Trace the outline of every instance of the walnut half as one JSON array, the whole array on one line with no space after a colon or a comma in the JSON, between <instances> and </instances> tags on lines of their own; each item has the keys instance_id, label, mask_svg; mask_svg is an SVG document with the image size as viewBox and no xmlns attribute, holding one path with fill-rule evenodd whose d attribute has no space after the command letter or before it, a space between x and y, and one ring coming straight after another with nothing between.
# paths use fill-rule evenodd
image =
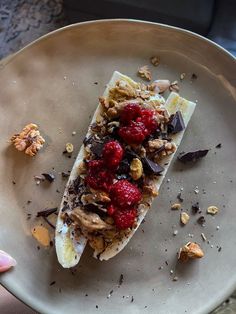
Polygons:
<instances>
[{"instance_id":1,"label":"walnut half","mask_svg":"<svg viewBox=\"0 0 236 314\"><path fill-rule=\"evenodd\" d=\"M40 133L36 124L31 123L27 125L26 125L20 133L16 134L11 137L11 142L13 143L17 150L22 151L24 151L27 155L31 156L35 156L36 154L42 147L45 142L44 138L40 135Z\"/></svg>"}]
</instances>

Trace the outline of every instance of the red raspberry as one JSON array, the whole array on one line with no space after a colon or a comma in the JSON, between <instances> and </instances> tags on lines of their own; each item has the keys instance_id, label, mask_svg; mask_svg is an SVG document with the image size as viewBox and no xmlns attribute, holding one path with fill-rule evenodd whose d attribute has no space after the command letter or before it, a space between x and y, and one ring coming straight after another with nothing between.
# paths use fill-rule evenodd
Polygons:
<instances>
[{"instance_id":1,"label":"red raspberry","mask_svg":"<svg viewBox=\"0 0 236 314\"><path fill-rule=\"evenodd\" d=\"M112 204L108 206L107 210L107 214L111 216L115 213L116 209Z\"/></svg>"},{"instance_id":2,"label":"red raspberry","mask_svg":"<svg viewBox=\"0 0 236 314\"><path fill-rule=\"evenodd\" d=\"M134 103L129 103L131 104L127 104L123 109L120 116L120 121L125 124L127 124L131 122L132 120L136 120L140 115L141 117L141 108L138 104Z\"/></svg>"},{"instance_id":3,"label":"red raspberry","mask_svg":"<svg viewBox=\"0 0 236 314\"><path fill-rule=\"evenodd\" d=\"M97 190L101 190L108 191L113 182L114 176L112 173L104 168L104 164L102 160L93 160L88 163L88 173L85 179L85 182L92 188Z\"/></svg>"},{"instance_id":4,"label":"red raspberry","mask_svg":"<svg viewBox=\"0 0 236 314\"><path fill-rule=\"evenodd\" d=\"M102 152L102 156L104 163L108 169L113 170L117 170L118 167L122 159L123 155L123 149L120 144L116 141L110 141L104 145Z\"/></svg>"},{"instance_id":5,"label":"red raspberry","mask_svg":"<svg viewBox=\"0 0 236 314\"><path fill-rule=\"evenodd\" d=\"M119 180L111 186L110 191L110 197L114 205L122 209L123 208L131 207L136 205L141 199L141 194L138 188L127 180Z\"/></svg>"},{"instance_id":6,"label":"red raspberry","mask_svg":"<svg viewBox=\"0 0 236 314\"><path fill-rule=\"evenodd\" d=\"M119 131L118 132L119 135L126 143L131 144L141 144L145 138L148 134L149 133L145 126L142 122L136 122L132 121L129 126L120 127Z\"/></svg>"},{"instance_id":7,"label":"red raspberry","mask_svg":"<svg viewBox=\"0 0 236 314\"><path fill-rule=\"evenodd\" d=\"M141 116L137 118L136 122L142 122L145 126L148 131L149 135L156 130L158 125L157 122L154 117L155 117L155 114L153 110L147 109L142 109Z\"/></svg>"},{"instance_id":8,"label":"red raspberry","mask_svg":"<svg viewBox=\"0 0 236 314\"><path fill-rule=\"evenodd\" d=\"M137 210L133 208L129 209L123 210L116 210L113 216L115 224L118 229L124 229L131 228L133 225L137 216Z\"/></svg>"}]
</instances>

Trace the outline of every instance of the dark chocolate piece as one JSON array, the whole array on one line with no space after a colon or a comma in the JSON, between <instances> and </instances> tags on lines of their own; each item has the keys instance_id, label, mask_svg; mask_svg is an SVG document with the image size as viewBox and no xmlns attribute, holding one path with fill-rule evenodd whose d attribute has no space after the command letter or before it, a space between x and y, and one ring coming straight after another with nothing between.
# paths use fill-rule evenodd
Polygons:
<instances>
[{"instance_id":1,"label":"dark chocolate piece","mask_svg":"<svg viewBox=\"0 0 236 314\"><path fill-rule=\"evenodd\" d=\"M69 177L70 174L65 172L62 172L61 174L63 178L65 178Z\"/></svg>"},{"instance_id":2,"label":"dark chocolate piece","mask_svg":"<svg viewBox=\"0 0 236 314\"><path fill-rule=\"evenodd\" d=\"M201 225L203 225L206 221L204 216L200 216L197 220L197 222Z\"/></svg>"},{"instance_id":3,"label":"dark chocolate piece","mask_svg":"<svg viewBox=\"0 0 236 314\"><path fill-rule=\"evenodd\" d=\"M198 77L194 72L191 77L191 80L196 80Z\"/></svg>"},{"instance_id":4,"label":"dark chocolate piece","mask_svg":"<svg viewBox=\"0 0 236 314\"><path fill-rule=\"evenodd\" d=\"M167 130L168 128L168 133L170 133L174 134L179 132L185 129L185 126L184 121L182 115L180 111L177 111L175 114L171 115L170 120L168 123Z\"/></svg>"},{"instance_id":5,"label":"dark chocolate piece","mask_svg":"<svg viewBox=\"0 0 236 314\"><path fill-rule=\"evenodd\" d=\"M195 214L200 210L199 203L198 202L192 205L192 212Z\"/></svg>"},{"instance_id":6,"label":"dark chocolate piece","mask_svg":"<svg viewBox=\"0 0 236 314\"><path fill-rule=\"evenodd\" d=\"M197 151L184 153L184 152L179 154L178 156L178 160L184 163L186 162L190 162L194 161L193 162L197 160L206 156L209 150L205 149L207 150L199 150Z\"/></svg>"},{"instance_id":7,"label":"dark chocolate piece","mask_svg":"<svg viewBox=\"0 0 236 314\"><path fill-rule=\"evenodd\" d=\"M180 202L183 202L184 200L182 197L181 193L178 193L177 198Z\"/></svg>"},{"instance_id":8,"label":"dark chocolate piece","mask_svg":"<svg viewBox=\"0 0 236 314\"><path fill-rule=\"evenodd\" d=\"M57 208L52 208L43 210L38 212L37 213L36 217L47 217L54 213L56 213L58 208L56 207Z\"/></svg>"},{"instance_id":9,"label":"dark chocolate piece","mask_svg":"<svg viewBox=\"0 0 236 314\"><path fill-rule=\"evenodd\" d=\"M145 157L143 159L142 157L143 168L144 166L144 171L145 171L149 174L160 175L164 170L164 168L158 164L149 159L150 158Z\"/></svg>"},{"instance_id":10,"label":"dark chocolate piece","mask_svg":"<svg viewBox=\"0 0 236 314\"><path fill-rule=\"evenodd\" d=\"M42 173L42 174L47 181L51 183L55 180L55 176L51 173Z\"/></svg>"},{"instance_id":11,"label":"dark chocolate piece","mask_svg":"<svg viewBox=\"0 0 236 314\"><path fill-rule=\"evenodd\" d=\"M222 144L220 143L216 145L215 148L221 148L222 146Z\"/></svg>"},{"instance_id":12,"label":"dark chocolate piece","mask_svg":"<svg viewBox=\"0 0 236 314\"><path fill-rule=\"evenodd\" d=\"M124 278L123 274L121 274L119 280L119 286L121 286L123 284Z\"/></svg>"},{"instance_id":13,"label":"dark chocolate piece","mask_svg":"<svg viewBox=\"0 0 236 314\"><path fill-rule=\"evenodd\" d=\"M90 148L94 155L96 155L97 158L100 158L101 157L104 144L99 142L94 142L91 146Z\"/></svg>"}]
</instances>

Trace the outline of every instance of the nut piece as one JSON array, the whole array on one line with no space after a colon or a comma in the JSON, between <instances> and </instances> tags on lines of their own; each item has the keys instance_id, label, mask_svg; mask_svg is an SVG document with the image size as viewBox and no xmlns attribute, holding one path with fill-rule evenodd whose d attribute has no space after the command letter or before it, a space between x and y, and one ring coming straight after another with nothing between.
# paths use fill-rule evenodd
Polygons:
<instances>
[{"instance_id":1,"label":"nut piece","mask_svg":"<svg viewBox=\"0 0 236 314\"><path fill-rule=\"evenodd\" d=\"M45 142L44 138L40 135L40 133L36 124L31 123L27 125L26 125L21 132L12 136L11 141L13 143L17 150L26 152L24 153L30 156L35 156L36 154L42 147Z\"/></svg>"},{"instance_id":2,"label":"nut piece","mask_svg":"<svg viewBox=\"0 0 236 314\"><path fill-rule=\"evenodd\" d=\"M147 184L149 185L144 185L143 188L143 194L146 195L153 197L159 196L158 195L158 191L155 185L156 184Z\"/></svg>"},{"instance_id":3,"label":"nut piece","mask_svg":"<svg viewBox=\"0 0 236 314\"><path fill-rule=\"evenodd\" d=\"M150 89L155 92L157 93L161 93L165 92L169 87L170 89L170 81L168 80L156 80L150 85Z\"/></svg>"},{"instance_id":4,"label":"nut piece","mask_svg":"<svg viewBox=\"0 0 236 314\"><path fill-rule=\"evenodd\" d=\"M207 209L207 213L213 215L217 214L219 210L216 206L209 206Z\"/></svg>"},{"instance_id":5,"label":"nut piece","mask_svg":"<svg viewBox=\"0 0 236 314\"><path fill-rule=\"evenodd\" d=\"M204 255L204 253L200 247L197 243L189 242L181 248L180 249L178 254L178 258L181 262L185 262L189 260L189 259L193 259L202 258Z\"/></svg>"},{"instance_id":6,"label":"nut piece","mask_svg":"<svg viewBox=\"0 0 236 314\"><path fill-rule=\"evenodd\" d=\"M160 62L160 58L158 56L154 56L150 58L150 61L154 66L158 66Z\"/></svg>"},{"instance_id":7,"label":"nut piece","mask_svg":"<svg viewBox=\"0 0 236 314\"><path fill-rule=\"evenodd\" d=\"M185 78L186 74L187 73L181 73L180 76L180 80L183 80Z\"/></svg>"},{"instance_id":8,"label":"nut piece","mask_svg":"<svg viewBox=\"0 0 236 314\"><path fill-rule=\"evenodd\" d=\"M178 81L175 81L171 83L169 89L171 91L177 92L178 93L180 89L178 83Z\"/></svg>"},{"instance_id":9,"label":"nut piece","mask_svg":"<svg viewBox=\"0 0 236 314\"><path fill-rule=\"evenodd\" d=\"M172 205L171 208L173 210L180 210L181 208L181 204L180 203L176 203Z\"/></svg>"},{"instance_id":10,"label":"nut piece","mask_svg":"<svg viewBox=\"0 0 236 314\"><path fill-rule=\"evenodd\" d=\"M68 153L72 153L74 149L73 144L71 143L66 143L66 147L65 145L66 151Z\"/></svg>"},{"instance_id":11,"label":"nut piece","mask_svg":"<svg viewBox=\"0 0 236 314\"><path fill-rule=\"evenodd\" d=\"M143 168L142 163L138 158L134 158L131 163L130 166L130 173L131 177L135 180L137 180L142 177L143 172Z\"/></svg>"},{"instance_id":12,"label":"nut piece","mask_svg":"<svg viewBox=\"0 0 236 314\"><path fill-rule=\"evenodd\" d=\"M78 166L77 171L79 175L84 174L87 172L86 166L85 162L82 161Z\"/></svg>"},{"instance_id":13,"label":"nut piece","mask_svg":"<svg viewBox=\"0 0 236 314\"><path fill-rule=\"evenodd\" d=\"M148 66L147 65L140 67L138 70L138 74L140 77L149 81L151 81L152 75L151 77L151 73Z\"/></svg>"},{"instance_id":14,"label":"nut piece","mask_svg":"<svg viewBox=\"0 0 236 314\"><path fill-rule=\"evenodd\" d=\"M190 217L186 212L182 212L180 215L180 220L182 224L186 225L188 222L190 218Z\"/></svg>"}]
</instances>

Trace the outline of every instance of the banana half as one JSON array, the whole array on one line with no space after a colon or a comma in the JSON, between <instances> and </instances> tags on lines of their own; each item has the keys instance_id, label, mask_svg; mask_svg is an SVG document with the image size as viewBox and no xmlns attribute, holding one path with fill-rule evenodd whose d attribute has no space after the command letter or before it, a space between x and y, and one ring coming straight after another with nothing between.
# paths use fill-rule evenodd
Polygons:
<instances>
[{"instance_id":1,"label":"banana half","mask_svg":"<svg viewBox=\"0 0 236 314\"><path fill-rule=\"evenodd\" d=\"M61 215L66 204L70 204L72 201L72 197L69 192L70 184L78 177L78 166L85 156L84 145L82 145L74 164L65 190L61 204L56 227L55 239L56 247L56 251L59 263L65 268L69 268L74 266L78 263L87 243L87 239L81 234L75 233L73 225L69 225L63 222ZM149 101L157 101L161 104L168 110L169 114L173 114L177 111L181 111L186 128L194 111L196 104L181 97L176 93L172 92L166 101L163 97L158 94L156 94L149 99ZM138 228L145 216L150 206L145 206L142 204L139 208L139 214L136 227L131 230L128 235L126 234L123 239L111 242L102 253L95 250L94 253L94 257L103 260L107 260L119 253L127 244ZM107 86L103 96L107 98L110 88L115 86L117 81L122 81L127 82L133 86L138 88L138 84L130 78L116 71L115 71L110 81ZM153 181L158 191L173 158L175 154L172 154L164 159L162 166L163 166L164 170L157 180ZM185 130L171 136L177 147L180 145ZM91 124L95 122L102 109L100 104L99 104L92 119ZM150 197L147 203L151 204L154 199ZM90 136L90 131L88 131L87 136Z\"/></svg>"}]
</instances>

